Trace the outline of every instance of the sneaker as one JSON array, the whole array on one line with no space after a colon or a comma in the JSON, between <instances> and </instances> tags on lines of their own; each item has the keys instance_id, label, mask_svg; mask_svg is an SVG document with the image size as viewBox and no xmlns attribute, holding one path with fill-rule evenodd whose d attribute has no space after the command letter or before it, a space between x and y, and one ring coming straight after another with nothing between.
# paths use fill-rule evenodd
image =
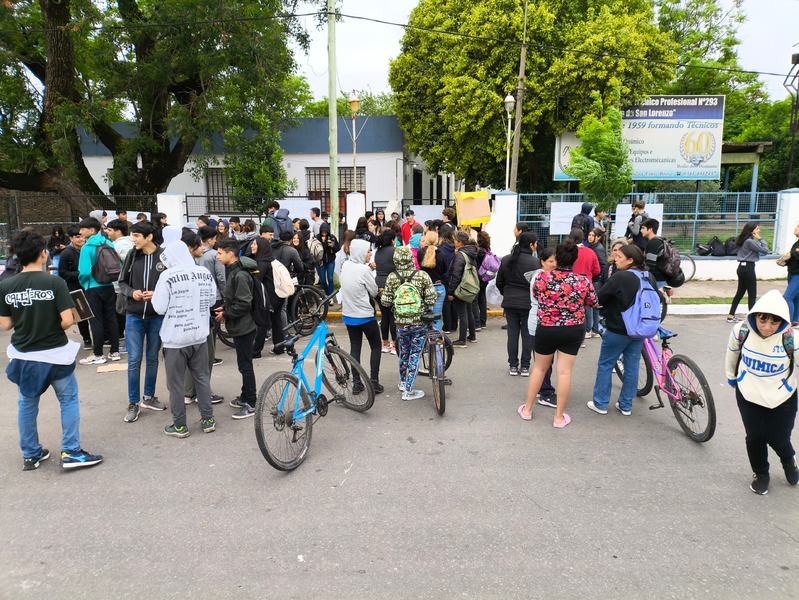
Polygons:
<instances>
[{"instance_id":1,"label":"sneaker","mask_svg":"<svg viewBox=\"0 0 799 600\"><path fill-rule=\"evenodd\" d=\"M106 357L102 355L100 356L89 356L85 358L80 360L79 363L83 365L101 365L106 363Z\"/></svg>"},{"instance_id":2,"label":"sneaker","mask_svg":"<svg viewBox=\"0 0 799 600\"><path fill-rule=\"evenodd\" d=\"M169 436L180 438L186 438L190 436L190 433L187 426L175 426L174 424L170 424L164 428L164 433Z\"/></svg>"},{"instance_id":3,"label":"sneaker","mask_svg":"<svg viewBox=\"0 0 799 600\"><path fill-rule=\"evenodd\" d=\"M615 407L622 415L626 416L630 416L631 414L631 410L623 410L620 405L618 401L615 403Z\"/></svg>"},{"instance_id":4,"label":"sneaker","mask_svg":"<svg viewBox=\"0 0 799 600\"><path fill-rule=\"evenodd\" d=\"M75 452L62 451L61 456L61 464L64 469L74 469L92 466L100 463L104 458L100 455L92 455L81 449Z\"/></svg>"},{"instance_id":5,"label":"sneaker","mask_svg":"<svg viewBox=\"0 0 799 600\"><path fill-rule=\"evenodd\" d=\"M162 411L166 410L166 406L157 399L157 397L152 397L144 396L141 402L141 407L149 409L156 411Z\"/></svg>"},{"instance_id":6,"label":"sneaker","mask_svg":"<svg viewBox=\"0 0 799 600\"><path fill-rule=\"evenodd\" d=\"M482 330L482 327L480 326L476 326L475 329L476 332Z\"/></svg>"},{"instance_id":7,"label":"sneaker","mask_svg":"<svg viewBox=\"0 0 799 600\"><path fill-rule=\"evenodd\" d=\"M197 400L196 396L188 397L189 396L184 396L184 403L185 405L189 405L197 401Z\"/></svg>"},{"instance_id":8,"label":"sneaker","mask_svg":"<svg viewBox=\"0 0 799 600\"><path fill-rule=\"evenodd\" d=\"M405 383L403 382L399 382L397 388L398 386L398 390L402 392L405 392Z\"/></svg>"},{"instance_id":9,"label":"sneaker","mask_svg":"<svg viewBox=\"0 0 799 600\"><path fill-rule=\"evenodd\" d=\"M767 495L770 479L769 474L754 474L752 483L750 485L750 489L755 493L761 495Z\"/></svg>"},{"instance_id":10,"label":"sneaker","mask_svg":"<svg viewBox=\"0 0 799 600\"><path fill-rule=\"evenodd\" d=\"M213 362L213 366L218 366L224 363L223 359L218 358L214 358Z\"/></svg>"},{"instance_id":11,"label":"sneaker","mask_svg":"<svg viewBox=\"0 0 799 600\"><path fill-rule=\"evenodd\" d=\"M726 322L729 323L737 323L741 321L742 320L736 317L727 317Z\"/></svg>"},{"instance_id":12,"label":"sneaker","mask_svg":"<svg viewBox=\"0 0 799 600\"><path fill-rule=\"evenodd\" d=\"M357 395L364 391L365 387L362 382L358 381L353 384L353 387L352 391L353 395Z\"/></svg>"},{"instance_id":13,"label":"sneaker","mask_svg":"<svg viewBox=\"0 0 799 600\"><path fill-rule=\"evenodd\" d=\"M83 340L83 344L82 349L85 350L93 350L93 345L91 341L92 340Z\"/></svg>"},{"instance_id":14,"label":"sneaker","mask_svg":"<svg viewBox=\"0 0 799 600\"><path fill-rule=\"evenodd\" d=\"M382 345L381 353L388 353L391 351L392 347L391 343L387 342Z\"/></svg>"},{"instance_id":15,"label":"sneaker","mask_svg":"<svg viewBox=\"0 0 799 600\"><path fill-rule=\"evenodd\" d=\"M593 333L589 331L584 335L585 339L589 339L593 337Z\"/></svg>"},{"instance_id":16,"label":"sneaker","mask_svg":"<svg viewBox=\"0 0 799 600\"><path fill-rule=\"evenodd\" d=\"M607 410L606 408L601 408L595 405L595 404L592 399L592 401L587 401L587 407L591 410L601 415L606 415L608 411Z\"/></svg>"},{"instance_id":17,"label":"sneaker","mask_svg":"<svg viewBox=\"0 0 799 600\"><path fill-rule=\"evenodd\" d=\"M118 352L114 352L116 353L109 353L108 356L108 360L115 362L117 362L121 360L120 353Z\"/></svg>"},{"instance_id":18,"label":"sneaker","mask_svg":"<svg viewBox=\"0 0 799 600\"><path fill-rule=\"evenodd\" d=\"M255 408L250 406L245 403L240 410L232 415L232 418L239 420L248 418L253 417L255 412Z\"/></svg>"},{"instance_id":19,"label":"sneaker","mask_svg":"<svg viewBox=\"0 0 799 600\"><path fill-rule=\"evenodd\" d=\"M124 355L128 354L128 352L125 345L124 344L120 344L119 350L119 354Z\"/></svg>"},{"instance_id":20,"label":"sneaker","mask_svg":"<svg viewBox=\"0 0 799 600\"><path fill-rule=\"evenodd\" d=\"M215 394L212 393L211 398L211 403L214 404L218 404L223 402L225 397Z\"/></svg>"},{"instance_id":21,"label":"sneaker","mask_svg":"<svg viewBox=\"0 0 799 600\"><path fill-rule=\"evenodd\" d=\"M509 375L512 376L517 376L519 375L519 371L518 367L512 366L510 367L509 368Z\"/></svg>"},{"instance_id":22,"label":"sneaker","mask_svg":"<svg viewBox=\"0 0 799 600\"><path fill-rule=\"evenodd\" d=\"M379 394L383 392L385 387L381 385L378 381L372 380L372 384L374 391L375 394Z\"/></svg>"},{"instance_id":23,"label":"sneaker","mask_svg":"<svg viewBox=\"0 0 799 600\"><path fill-rule=\"evenodd\" d=\"M124 421L130 423L135 422L139 418L139 414L140 410L139 404L135 403L129 403L128 409L124 418Z\"/></svg>"},{"instance_id":24,"label":"sneaker","mask_svg":"<svg viewBox=\"0 0 799 600\"><path fill-rule=\"evenodd\" d=\"M474 338L467 338L467 341L471 343L477 343L477 339L476 337Z\"/></svg>"},{"instance_id":25,"label":"sneaker","mask_svg":"<svg viewBox=\"0 0 799 600\"><path fill-rule=\"evenodd\" d=\"M204 433L209 433L215 431L215 418L210 418L208 419L201 419L200 423L202 429Z\"/></svg>"},{"instance_id":26,"label":"sneaker","mask_svg":"<svg viewBox=\"0 0 799 600\"><path fill-rule=\"evenodd\" d=\"M523 377L529 377L530 375L530 369L528 368L524 368L523 366L520 371L520 375Z\"/></svg>"},{"instance_id":27,"label":"sneaker","mask_svg":"<svg viewBox=\"0 0 799 600\"><path fill-rule=\"evenodd\" d=\"M786 478L787 482L792 486L796 486L799 481L799 468L798 468L794 458L782 463Z\"/></svg>"},{"instance_id":28,"label":"sneaker","mask_svg":"<svg viewBox=\"0 0 799 600\"><path fill-rule=\"evenodd\" d=\"M229 403L230 406L234 408L241 408L243 407L245 403L240 399L240 395L231 400Z\"/></svg>"},{"instance_id":29,"label":"sneaker","mask_svg":"<svg viewBox=\"0 0 799 600\"><path fill-rule=\"evenodd\" d=\"M30 471L39 468L40 462L48 459L50 455L49 450L42 448L36 456L28 458L23 458L23 471Z\"/></svg>"},{"instance_id":30,"label":"sneaker","mask_svg":"<svg viewBox=\"0 0 799 600\"><path fill-rule=\"evenodd\" d=\"M410 391L405 391L402 396L402 401L407 401L419 399L425 397L425 392L421 390L412 390Z\"/></svg>"},{"instance_id":31,"label":"sneaker","mask_svg":"<svg viewBox=\"0 0 799 600\"><path fill-rule=\"evenodd\" d=\"M557 408L557 402L556 397L552 396L538 396L537 403L541 405L553 408Z\"/></svg>"},{"instance_id":32,"label":"sneaker","mask_svg":"<svg viewBox=\"0 0 799 600\"><path fill-rule=\"evenodd\" d=\"M452 347L457 348L465 348L468 346L467 345L466 341L461 341L459 340L452 343Z\"/></svg>"},{"instance_id":33,"label":"sneaker","mask_svg":"<svg viewBox=\"0 0 799 600\"><path fill-rule=\"evenodd\" d=\"M390 350L390 354L397 356L397 351L395 346L393 345L391 345Z\"/></svg>"}]
</instances>

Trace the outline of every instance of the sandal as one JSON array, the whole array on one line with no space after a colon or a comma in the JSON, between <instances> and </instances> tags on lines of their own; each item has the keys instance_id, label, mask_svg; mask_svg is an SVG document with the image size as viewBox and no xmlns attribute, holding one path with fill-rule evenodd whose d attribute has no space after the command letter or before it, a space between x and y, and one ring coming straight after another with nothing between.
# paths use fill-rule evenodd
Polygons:
<instances>
[{"instance_id":1,"label":"sandal","mask_svg":"<svg viewBox=\"0 0 799 600\"><path fill-rule=\"evenodd\" d=\"M517 411L522 420L528 421L532 420L532 412L529 416L525 416L523 412L525 405L523 404L524 405L520 405Z\"/></svg>"},{"instance_id":2,"label":"sandal","mask_svg":"<svg viewBox=\"0 0 799 600\"><path fill-rule=\"evenodd\" d=\"M564 420L562 424L558 424L553 422L553 426L556 428L565 428L571 421L571 419L569 415L565 413L563 413L563 418Z\"/></svg>"}]
</instances>

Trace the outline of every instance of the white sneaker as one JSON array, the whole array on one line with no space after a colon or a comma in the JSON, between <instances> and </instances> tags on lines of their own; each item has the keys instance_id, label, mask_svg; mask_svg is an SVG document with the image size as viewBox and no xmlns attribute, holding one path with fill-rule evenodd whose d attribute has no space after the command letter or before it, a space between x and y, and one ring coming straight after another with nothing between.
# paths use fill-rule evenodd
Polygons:
<instances>
[{"instance_id":1,"label":"white sneaker","mask_svg":"<svg viewBox=\"0 0 799 600\"><path fill-rule=\"evenodd\" d=\"M606 415L607 413L607 409L602 409L596 406L593 401L587 401L587 407L591 410L597 413L602 415Z\"/></svg>"},{"instance_id":2,"label":"white sneaker","mask_svg":"<svg viewBox=\"0 0 799 600\"><path fill-rule=\"evenodd\" d=\"M184 403L185 405L189 405L197 401L196 395L195 397L192 397L184 396Z\"/></svg>"},{"instance_id":3,"label":"white sneaker","mask_svg":"<svg viewBox=\"0 0 799 600\"><path fill-rule=\"evenodd\" d=\"M121 359L120 354L121 353L118 352L114 353L109 353L108 356L108 360L113 361L120 361Z\"/></svg>"},{"instance_id":4,"label":"white sneaker","mask_svg":"<svg viewBox=\"0 0 799 600\"><path fill-rule=\"evenodd\" d=\"M405 385L403 382L399 382L397 388L398 386L398 390L402 392L405 392Z\"/></svg>"},{"instance_id":5,"label":"white sneaker","mask_svg":"<svg viewBox=\"0 0 799 600\"><path fill-rule=\"evenodd\" d=\"M392 343L392 346L390 348L390 354L397 356L397 351L395 346Z\"/></svg>"},{"instance_id":6,"label":"white sneaker","mask_svg":"<svg viewBox=\"0 0 799 600\"><path fill-rule=\"evenodd\" d=\"M621 408L619 403L618 400L615 404L616 409L620 412L625 416L629 416L631 415L631 411L626 411Z\"/></svg>"},{"instance_id":7,"label":"white sneaker","mask_svg":"<svg viewBox=\"0 0 799 600\"><path fill-rule=\"evenodd\" d=\"M388 344L383 344L381 352L384 353L389 353L391 349L391 346Z\"/></svg>"},{"instance_id":8,"label":"white sneaker","mask_svg":"<svg viewBox=\"0 0 799 600\"><path fill-rule=\"evenodd\" d=\"M425 397L425 392L417 389L418 390L405 391L402 396L402 400L406 401L419 399Z\"/></svg>"},{"instance_id":9,"label":"white sneaker","mask_svg":"<svg viewBox=\"0 0 799 600\"><path fill-rule=\"evenodd\" d=\"M100 356L89 356L85 358L80 360L79 363L83 365L100 365L106 363L106 357L102 355Z\"/></svg>"}]
</instances>

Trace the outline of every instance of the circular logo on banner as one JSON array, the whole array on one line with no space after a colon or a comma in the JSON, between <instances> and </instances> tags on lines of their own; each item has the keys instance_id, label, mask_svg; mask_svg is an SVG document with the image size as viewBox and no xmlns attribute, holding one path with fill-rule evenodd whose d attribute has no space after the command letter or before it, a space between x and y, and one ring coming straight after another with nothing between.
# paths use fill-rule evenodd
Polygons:
<instances>
[{"instance_id":1,"label":"circular logo on banner","mask_svg":"<svg viewBox=\"0 0 799 600\"><path fill-rule=\"evenodd\" d=\"M680 144L680 153L683 159L688 162L694 167L698 167L709 159L714 155L716 148L716 140L714 135L707 131L688 131L682 138Z\"/></svg>"}]
</instances>

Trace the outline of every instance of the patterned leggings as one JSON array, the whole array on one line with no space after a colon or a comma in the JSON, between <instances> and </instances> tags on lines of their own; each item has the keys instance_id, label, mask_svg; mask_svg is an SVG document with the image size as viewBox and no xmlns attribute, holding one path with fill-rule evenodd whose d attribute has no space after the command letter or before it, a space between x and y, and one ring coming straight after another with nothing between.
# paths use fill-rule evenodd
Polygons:
<instances>
[{"instance_id":1,"label":"patterned leggings","mask_svg":"<svg viewBox=\"0 0 799 600\"><path fill-rule=\"evenodd\" d=\"M422 325L409 325L397 328L398 342L399 349L398 353L399 363L399 377L400 383L404 383L405 389L409 391L413 390L413 385L416 379L421 352L424 346L426 326Z\"/></svg>"}]
</instances>

